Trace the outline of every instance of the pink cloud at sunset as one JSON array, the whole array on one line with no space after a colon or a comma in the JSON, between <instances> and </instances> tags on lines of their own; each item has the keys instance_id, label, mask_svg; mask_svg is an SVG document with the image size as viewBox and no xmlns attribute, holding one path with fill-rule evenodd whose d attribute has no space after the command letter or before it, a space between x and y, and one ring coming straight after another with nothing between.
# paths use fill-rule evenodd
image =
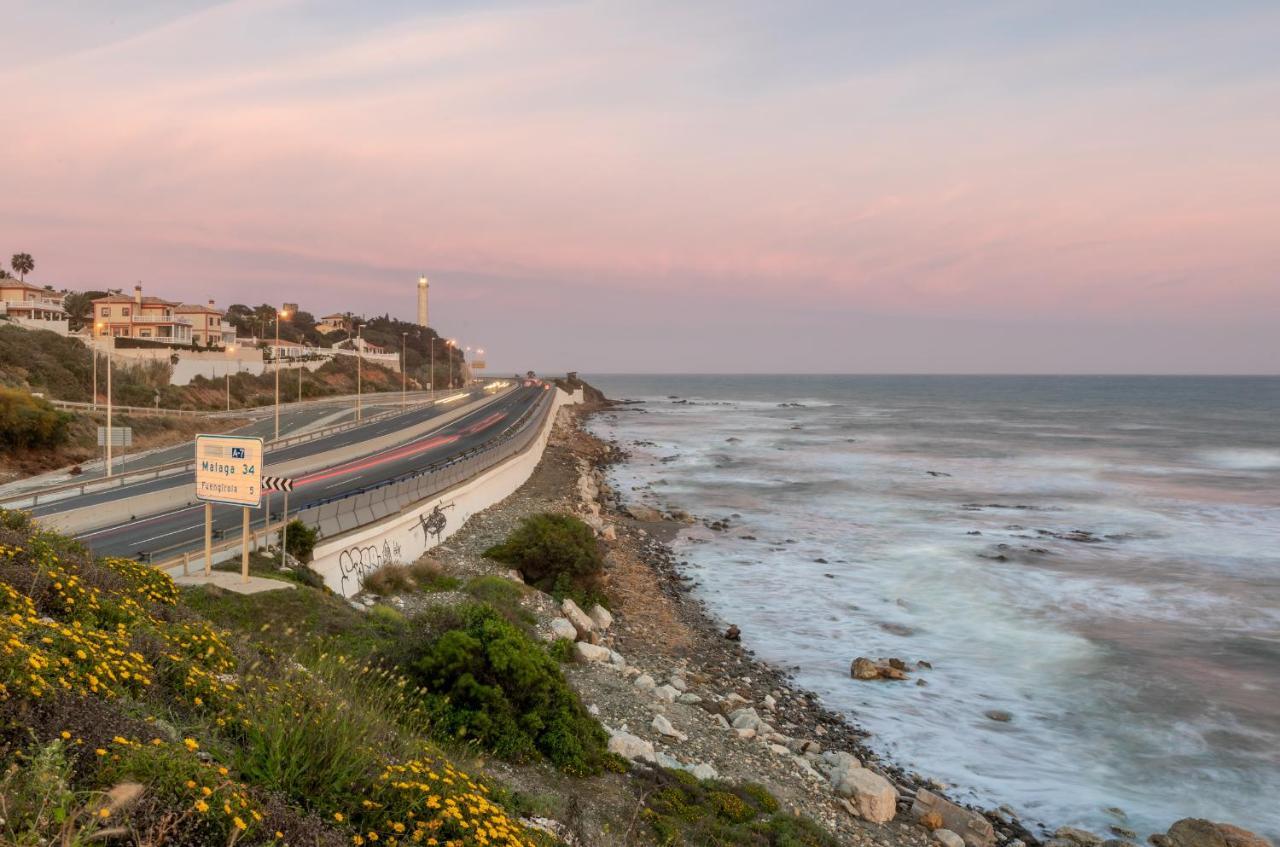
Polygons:
<instances>
[{"instance_id":1,"label":"pink cloud at sunset","mask_svg":"<svg viewBox=\"0 0 1280 847\"><path fill-rule=\"evenodd\" d=\"M1280 362L1272 337L1280 302L1280 59L1280 10L1269 4L1131 4L922 4L909 13L856 3L540 3L353 6L294 2L234 2L87 11L58 3L6 3L11 38L23 46L0 60L8 121L0 140L0 249L35 254L38 282L70 287L145 286L189 299L304 301L317 314L337 308L412 315L414 278L430 273L441 331L485 337L498 365L574 368L590 352L595 370L1203 370L1275 372ZM781 361L748 339L761 327L793 347ZM673 310L675 341L657 351L646 335ZM1006 350L972 342L976 334L1009 339ZM1092 338L1087 356L1069 341ZM865 327L898 327L886 337Z\"/></svg>"}]
</instances>

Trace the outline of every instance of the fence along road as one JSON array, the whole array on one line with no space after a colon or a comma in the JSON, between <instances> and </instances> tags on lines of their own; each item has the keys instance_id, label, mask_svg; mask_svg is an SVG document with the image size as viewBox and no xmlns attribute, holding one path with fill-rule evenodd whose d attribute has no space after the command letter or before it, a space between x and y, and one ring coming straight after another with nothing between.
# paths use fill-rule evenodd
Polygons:
<instances>
[{"instance_id":1,"label":"fence along road","mask_svg":"<svg viewBox=\"0 0 1280 847\"><path fill-rule=\"evenodd\" d=\"M516 451L519 438L536 431L535 420L550 407L551 392L535 385L519 387L419 438L381 452L297 476L290 507L326 535L389 514L393 504L435 485L446 486L497 462ZM203 521L202 507L182 507L173 511L84 533L78 536L98 554L134 556L153 561L171 558L202 545ZM233 509L214 509L214 536L221 538L239 534L239 512ZM263 510L258 510L251 525L257 530L263 529ZM269 498L272 514L278 514L280 494Z\"/></svg>"}]
</instances>

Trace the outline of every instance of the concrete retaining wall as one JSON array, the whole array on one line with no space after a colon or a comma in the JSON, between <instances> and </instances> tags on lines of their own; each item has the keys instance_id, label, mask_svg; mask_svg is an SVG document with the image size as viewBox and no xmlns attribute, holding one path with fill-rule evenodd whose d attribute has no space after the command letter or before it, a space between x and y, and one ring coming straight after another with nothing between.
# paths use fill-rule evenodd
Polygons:
<instances>
[{"instance_id":1,"label":"concrete retaining wall","mask_svg":"<svg viewBox=\"0 0 1280 847\"><path fill-rule=\"evenodd\" d=\"M347 598L359 592L365 578L383 565L412 562L459 530L472 515L499 502L512 494L529 479L541 458L560 407L583 402L581 389L570 395L556 388L554 401L537 437L526 450L466 481L388 518L323 541L317 545L311 567L319 573L331 589Z\"/></svg>"}]
</instances>

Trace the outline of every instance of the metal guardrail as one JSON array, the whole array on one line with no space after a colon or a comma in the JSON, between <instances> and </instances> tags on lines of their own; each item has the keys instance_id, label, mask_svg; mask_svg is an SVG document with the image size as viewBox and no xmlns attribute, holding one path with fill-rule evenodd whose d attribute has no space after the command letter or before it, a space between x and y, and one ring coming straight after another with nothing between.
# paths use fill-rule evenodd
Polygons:
<instances>
[{"instance_id":1,"label":"metal guardrail","mask_svg":"<svg viewBox=\"0 0 1280 847\"><path fill-rule=\"evenodd\" d=\"M161 416L200 417L209 416L212 412L204 411L171 409L160 407L147 407L125 406L113 404L112 408L114 413L125 415L146 416ZM88 402L79 402L50 399L46 398L48 402L56 408L74 411L105 411L105 404L95 404Z\"/></svg>"},{"instance_id":2,"label":"metal guardrail","mask_svg":"<svg viewBox=\"0 0 1280 847\"><path fill-rule=\"evenodd\" d=\"M379 521L432 497L527 449L538 437L541 422L553 404L554 394L547 391L548 396L534 404L491 441L482 446L412 472L363 488L320 501L294 513L291 517L318 529L322 539ZM196 561L203 567L202 551L181 550L188 545L174 545L150 552L145 558L159 568L169 569ZM250 532L250 543L258 543L259 533L265 545L268 534L279 531L279 524L271 527L260 527ZM244 541L238 537L214 546L212 552L216 554L241 547Z\"/></svg>"},{"instance_id":3,"label":"metal guardrail","mask_svg":"<svg viewBox=\"0 0 1280 847\"><path fill-rule=\"evenodd\" d=\"M53 499L63 499L72 491L76 496L95 491L107 490L142 481L180 474L194 469L194 459L166 463L132 471L125 470L110 477L96 477L82 481L63 483L0 497L0 507L13 508L30 508L40 504L42 496L48 503L48 498L59 495ZM394 409L366 417L359 421L349 421L264 443L264 449L278 450L309 442L403 414L406 410ZM438 402L432 398L409 403L414 408Z\"/></svg>"}]
</instances>

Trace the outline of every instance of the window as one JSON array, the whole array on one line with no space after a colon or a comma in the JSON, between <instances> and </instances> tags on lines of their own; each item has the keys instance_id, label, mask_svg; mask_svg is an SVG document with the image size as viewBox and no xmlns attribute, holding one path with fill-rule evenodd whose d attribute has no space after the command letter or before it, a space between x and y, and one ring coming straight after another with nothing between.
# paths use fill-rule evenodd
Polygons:
<instances>
[{"instance_id":1,"label":"window","mask_svg":"<svg viewBox=\"0 0 1280 847\"><path fill-rule=\"evenodd\" d=\"M143 329L140 333L140 337L145 338L151 338L151 329Z\"/></svg>"},{"instance_id":2,"label":"window","mask_svg":"<svg viewBox=\"0 0 1280 847\"><path fill-rule=\"evenodd\" d=\"M126 317L130 316L131 312L130 307L122 307L122 315Z\"/></svg>"},{"instance_id":3,"label":"window","mask_svg":"<svg viewBox=\"0 0 1280 847\"><path fill-rule=\"evenodd\" d=\"M100 315L103 317L109 317L110 313L110 308L105 306L100 308Z\"/></svg>"}]
</instances>

